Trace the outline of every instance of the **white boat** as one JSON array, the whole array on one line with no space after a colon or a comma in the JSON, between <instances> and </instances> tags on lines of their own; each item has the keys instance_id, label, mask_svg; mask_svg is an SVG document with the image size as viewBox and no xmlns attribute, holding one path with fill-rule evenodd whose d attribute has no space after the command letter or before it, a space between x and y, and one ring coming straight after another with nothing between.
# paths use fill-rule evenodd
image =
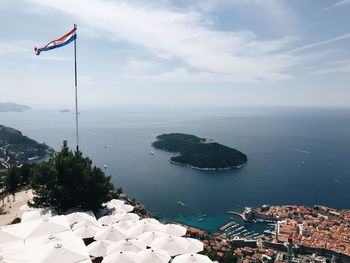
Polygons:
<instances>
[{"instance_id":1,"label":"white boat","mask_svg":"<svg viewBox=\"0 0 350 263\"><path fill-rule=\"evenodd\" d=\"M183 202L179 201L178 200L177 204L183 206L185 205Z\"/></svg>"},{"instance_id":2,"label":"white boat","mask_svg":"<svg viewBox=\"0 0 350 263\"><path fill-rule=\"evenodd\" d=\"M149 153L152 155L154 155L154 152L152 151Z\"/></svg>"},{"instance_id":3,"label":"white boat","mask_svg":"<svg viewBox=\"0 0 350 263\"><path fill-rule=\"evenodd\" d=\"M28 161L32 161L40 158L38 157L40 156L34 156L29 158L28 157Z\"/></svg>"}]
</instances>

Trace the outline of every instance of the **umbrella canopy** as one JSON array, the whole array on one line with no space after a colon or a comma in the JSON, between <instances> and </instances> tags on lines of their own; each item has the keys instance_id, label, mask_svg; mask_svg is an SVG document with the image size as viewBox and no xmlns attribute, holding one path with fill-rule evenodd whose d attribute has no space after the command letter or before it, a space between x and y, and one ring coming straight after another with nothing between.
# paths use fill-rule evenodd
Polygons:
<instances>
[{"instance_id":1,"label":"umbrella canopy","mask_svg":"<svg viewBox=\"0 0 350 263\"><path fill-rule=\"evenodd\" d=\"M112 206L112 209L114 209L114 212L118 213L123 212L130 212L134 210L134 207L132 205L122 204L124 205Z\"/></svg>"},{"instance_id":2,"label":"umbrella canopy","mask_svg":"<svg viewBox=\"0 0 350 263\"><path fill-rule=\"evenodd\" d=\"M139 221L141 222L145 222L149 223L160 224L160 223L157 219L151 218L144 218Z\"/></svg>"},{"instance_id":3,"label":"umbrella canopy","mask_svg":"<svg viewBox=\"0 0 350 263\"><path fill-rule=\"evenodd\" d=\"M115 262L122 263L137 263L140 261L137 261L137 254L134 252L126 252L120 251L111 254L105 257L104 258L101 263L117 263Z\"/></svg>"},{"instance_id":4,"label":"umbrella canopy","mask_svg":"<svg viewBox=\"0 0 350 263\"><path fill-rule=\"evenodd\" d=\"M144 221L138 221L136 225L137 226L132 227L128 232L129 237L132 238L137 238L142 234L146 232L150 232L155 231L163 232L163 227L165 226L159 223L155 223Z\"/></svg>"},{"instance_id":5,"label":"umbrella canopy","mask_svg":"<svg viewBox=\"0 0 350 263\"><path fill-rule=\"evenodd\" d=\"M196 253L200 252L204 250L203 243L200 241L196 239L192 238L186 238L186 239L189 243L189 248L187 252L188 253Z\"/></svg>"},{"instance_id":6,"label":"umbrella canopy","mask_svg":"<svg viewBox=\"0 0 350 263\"><path fill-rule=\"evenodd\" d=\"M187 229L184 227L179 225L173 224L166 224L163 230L166 234L174 236L184 236L186 233Z\"/></svg>"},{"instance_id":7,"label":"umbrella canopy","mask_svg":"<svg viewBox=\"0 0 350 263\"><path fill-rule=\"evenodd\" d=\"M113 199L107 202L102 204L102 206L112 205L116 206L125 204L124 203L124 202L123 200Z\"/></svg>"},{"instance_id":8,"label":"umbrella canopy","mask_svg":"<svg viewBox=\"0 0 350 263\"><path fill-rule=\"evenodd\" d=\"M38 237L29 238L24 240L24 243L25 247L31 247L41 245L45 245L51 243L62 243L64 240L76 238L72 231L68 230L70 231L66 231L53 234L37 236Z\"/></svg>"},{"instance_id":9,"label":"umbrella canopy","mask_svg":"<svg viewBox=\"0 0 350 263\"><path fill-rule=\"evenodd\" d=\"M138 259L137 263L151 263L149 262L156 263L168 263L171 258L167 252L163 250L159 249L146 249L148 250L144 250L137 253Z\"/></svg>"},{"instance_id":10,"label":"umbrella canopy","mask_svg":"<svg viewBox=\"0 0 350 263\"><path fill-rule=\"evenodd\" d=\"M118 220L118 219L112 215L106 215L108 216L104 216L98 219L98 223L102 224L103 225L111 225L119 221Z\"/></svg>"},{"instance_id":11,"label":"umbrella canopy","mask_svg":"<svg viewBox=\"0 0 350 263\"><path fill-rule=\"evenodd\" d=\"M54 216L56 217L45 218L42 220L36 220L21 224L22 225L27 228L30 229L29 233L24 237L26 238L37 237L37 236L54 234L60 232L62 232L70 230L70 227L65 217L66 216Z\"/></svg>"},{"instance_id":12,"label":"umbrella canopy","mask_svg":"<svg viewBox=\"0 0 350 263\"><path fill-rule=\"evenodd\" d=\"M79 263L92 263L91 259L87 259L82 261L76 262Z\"/></svg>"},{"instance_id":13,"label":"umbrella canopy","mask_svg":"<svg viewBox=\"0 0 350 263\"><path fill-rule=\"evenodd\" d=\"M166 234L162 233L164 232L153 231L151 232L146 232L142 234L138 237L138 241L139 240L145 244L146 246L150 246L151 243L156 239L160 237L166 237Z\"/></svg>"},{"instance_id":14,"label":"umbrella canopy","mask_svg":"<svg viewBox=\"0 0 350 263\"><path fill-rule=\"evenodd\" d=\"M137 214L133 213L120 212L118 213L114 212L113 215L118 221L122 221L135 220L133 221L139 220L140 217Z\"/></svg>"},{"instance_id":15,"label":"umbrella canopy","mask_svg":"<svg viewBox=\"0 0 350 263\"><path fill-rule=\"evenodd\" d=\"M154 240L150 245L153 248L162 249L168 252L170 256L174 256L187 253L190 247L190 245L186 238L174 236L168 236L164 237L161 237Z\"/></svg>"},{"instance_id":16,"label":"umbrella canopy","mask_svg":"<svg viewBox=\"0 0 350 263\"><path fill-rule=\"evenodd\" d=\"M62 241L62 243L52 244L47 245L49 246L43 247L38 247L33 251L40 254L35 262L42 263L46 262L55 263L73 263L82 261L90 259L85 245L83 241L79 238L72 238L74 239L66 240Z\"/></svg>"},{"instance_id":17,"label":"umbrella canopy","mask_svg":"<svg viewBox=\"0 0 350 263\"><path fill-rule=\"evenodd\" d=\"M7 253L2 255L3 259L0 262L22 263L48 263L46 262L55 263L75 263L87 260L89 260L89 256L86 248L82 240L79 238L74 237L74 238L62 241L61 243L51 243L44 245L37 246L26 248L20 251L20 253L17 251L11 253Z\"/></svg>"},{"instance_id":18,"label":"umbrella canopy","mask_svg":"<svg viewBox=\"0 0 350 263\"><path fill-rule=\"evenodd\" d=\"M21 236L20 233L15 233L13 230L14 227L17 227L17 223L16 225L12 225L3 227L0 228L0 245L3 244L10 242L12 242L16 241L21 240Z\"/></svg>"},{"instance_id":19,"label":"umbrella canopy","mask_svg":"<svg viewBox=\"0 0 350 263\"><path fill-rule=\"evenodd\" d=\"M27 204L21 206L20 205L19 210L23 212L28 211L32 211L38 209L36 208L27 206L29 205Z\"/></svg>"},{"instance_id":20,"label":"umbrella canopy","mask_svg":"<svg viewBox=\"0 0 350 263\"><path fill-rule=\"evenodd\" d=\"M22 240L18 240L18 241L9 242L1 244L0 245L0 255L7 253L9 253L15 251L19 251L25 248L24 243ZM2 262L1 259L0 262Z\"/></svg>"},{"instance_id":21,"label":"umbrella canopy","mask_svg":"<svg viewBox=\"0 0 350 263\"><path fill-rule=\"evenodd\" d=\"M48 235L66 231L71 230L68 223L64 216L55 216L53 217L47 218L40 220L36 220L23 223L17 224L12 225L1 228L1 230L13 236L17 237L21 239L25 239L39 236L44 235Z\"/></svg>"},{"instance_id":22,"label":"umbrella canopy","mask_svg":"<svg viewBox=\"0 0 350 263\"><path fill-rule=\"evenodd\" d=\"M72 230L74 230L78 229L82 227L89 226L98 227L96 228L100 228L103 226L95 220L94 221L89 219L86 219L82 221L74 224L72 228Z\"/></svg>"},{"instance_id":23,"label":"umbrella canopy","mask_svg":"<svg viewBox=\"0 0 350 263\"><path fill-rule=\"evenodd\" d=\"M101 231L99 230L101 229L94 226L84 226L82 227L77 229L73 231L75 235L82 238L82 239L91 238L95 236L97 232Z\"/></svg>"},{"instance_id":24,"label":"umbrella canopy","mask_svg":"<svg viewBox=\"0 0 350 263\"><path fill-rule=\"evenodd\" d=\"M120 221L117 223L112 225L122 228L120 229L123 229L127 231L136 226L138 221L133 220L130 220L126 221Z\"/></svg>"},{"instance_id":25,"label":"umbrella canopy","mask_svg":"<svg viewBox=\"0 0 350 263\"><path fill-rule=\"evenodd\" d=\"M176 256L172 262L173 263L213 263L207 256L198 254L183 254L185 255Z\"/></svg>"},{"instance_id":26,"label":"umbrella canopy","mask_svg":"<svg viewBox=\"0 0 350 263\"><path fill-rule=\"evenodd\" d=\"M144 244L140 241L136 239L126 239L114 243L109 246L108 249L108 254L115 252L118 252L123 251L123 252L127 251L138 252L142 250L146 249L146 245Z\"/></svg>"},{"instance_id":27,"label":"umbrella canopy","mask_svg":"<svg viewBox=\"0 0 350 263\"><path fill-rule=\"evenodd\" d=\"M66 216L67 220L71 226L72 225L75 223L77 223L85 220L89 220L96 221L96 217L94 215L92 211L87 211L83 212L74 212L67 215Z\"/></svg>"},{"instance_id":28,"label":"umbrella canopy","mask_svg":"<svg viewBox=\"0 0 350 263\"><path fill-rule=\"evenodd\" d=\"M21 220L21 223L23 223L35 220L47 218L57 215L57 214L54 210L44 209L35 209L37 210L27 211L23 212Z\"/></svg>"},{"instance_id":29,"label":"umbrella canopy","mask_svg":"<svg viewBox=\"0 0 350 263\"><path fill-rule=\"evenodd\" d=\"M87 247L89 254L90 255L96 257L105 257L107 254L107 249L109 245L113 243L112 241L104 240L100 241L95 241L88 245Z\"/></svg>"},{"instance_id":30,"label":"umbrella canopy","mask_svg":"<svg viewBox=\"0 0 350 263\"><path fill-rule=\"evenodd\" d=\"M122 240L127 238L127 233L122 229L118 227L111 225L113 226L110 226L97 232L95 236L94 237L95 240L106 240L117 241Z\"/></svg>"}]
</instances>

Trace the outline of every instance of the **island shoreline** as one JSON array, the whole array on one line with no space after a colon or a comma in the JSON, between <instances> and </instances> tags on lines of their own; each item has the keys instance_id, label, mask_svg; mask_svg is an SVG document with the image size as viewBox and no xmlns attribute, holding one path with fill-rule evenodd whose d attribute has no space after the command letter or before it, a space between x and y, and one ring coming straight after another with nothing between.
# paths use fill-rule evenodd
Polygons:
<instances>
[{"instance_id":1,"label":"island shoreline","mask_svg":"<svg viewBox=\"0 0 350 263\"><path fill-rule=\"evenodd\" d=\"M205 168L193 166L187 163L183 163L172 161L174 160L169 159L168 161L172 164L176 165L180 165L192 168L196 170L205 171L226 171L235 169L239 169L245 166L247 164L241 164L236 166L232 166L223 168Z\"/></svg>"}]
</instances>

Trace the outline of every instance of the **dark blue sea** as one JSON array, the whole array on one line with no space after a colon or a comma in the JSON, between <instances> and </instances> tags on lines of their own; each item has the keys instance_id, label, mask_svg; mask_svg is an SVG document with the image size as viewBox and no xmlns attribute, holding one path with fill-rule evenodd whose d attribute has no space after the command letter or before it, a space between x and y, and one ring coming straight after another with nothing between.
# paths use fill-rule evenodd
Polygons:
<instances>
[{"instance_id":1,"label":"dark blue sea","mask_svg":"<svg viewBox=\"0 0 350 263\"><path fill-rule=\"evenodd\" d=\"M95 164L102 168L107 165L105 172L111 176L114 184L121 187L128 195L141 201L149 210L162 219L173 219L212 230L229 220L226 210L238 211L248 206L291 204L312 206L316 204L321 204L336 208L350 209L350 108L252 108L213 108L157 106L124 107L99 109L81 109L80 126L81 149L85 155L90 156ZM220 143L240 150L248 155L248 165L242 169L226 171L199 171L186 167L170 164L168 160L172 154L151 148L151 144L158 134L177 132L189 133L212 139ZM63 139L67 139L73 149L75 145L75 130L74 113L62 113L57 109L34 109L19 113L0 113L0 123L20 130L26 135L39 141L45 142L56 149L60 149ZM196 220L206 213L207 217L202 223ZM177 201L185 202L186 206L178 206ZM154 155L149 154L154 150Z\"/></svg>"}]
</instances>

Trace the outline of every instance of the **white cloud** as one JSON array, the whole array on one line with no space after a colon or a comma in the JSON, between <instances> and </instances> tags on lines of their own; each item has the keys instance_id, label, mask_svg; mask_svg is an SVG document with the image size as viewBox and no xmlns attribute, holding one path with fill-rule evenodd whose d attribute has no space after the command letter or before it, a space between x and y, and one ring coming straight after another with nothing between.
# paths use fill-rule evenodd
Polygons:
<instances>
[{"instance_id":1,"label":"white cloud","mask_svg":"<svg viewBox=\"0 0 350 263\"><path fill-rule=\"evenodd\" d=\"M160 63L152 62L146 60L131 58L133 59L129 59L126 65L123 70L125 72L129 72L134 74L148 72L156 70L158 70L161 68L161 64Z\"/></svg>"},{"instance_id":2,"label":"white cloud","mask_svg":"<svg viewBox=\"0 0 350 263\"><path fill-rule=\"evenodd\" d=\"M22 54L28 52L33 52L34 54L33 47L32 49L33 45L30 41L13 41L9 42L0 42L0 55L18 54Z\"/></svg>"},{"instance_id":3,"label":"white cloud","mask_svg":"<svg viewBox=\"0 0 350 263\"><path fill-rule=\"evenodd\" d=\"M350 0L342 0L337 2L332 6L336 7L339 7L347 5L350 5Z\"/></svg>"},{"instance_id":4,"label":"white cloud","mask_svg":"<svg viewBox=\"0 0 350 263\"><path fill-rule=\"evenodd\" d=\"M120 73L119 78L123 80L129 80L141 83L149 82L150 83L165 83L169 84L178 83L201 84L228 84L236 82L246 83L253 84L257 84L266 79L266 77L270 77L270 79L277 78L281 80L284 79L289 79L290 77L286 75L274 76L264 76L264 79L253 79L240 75L215 73L202 71L192 72L186 68L177 68L157 73L141 73L137 74L133 72L126 71L122 73Z\"/></svg>"},{"instance_id":5,"label":"white cloud","mask_svg":"<svg viewBox=\"0 0 350 263\"><path fill-rule=\"evenodd\" d=\"M209 12L220 10L227 10L228 8L232 8L241 13L247 18L252 18L264 24L270 28L273 28L278 31L284 33L288 32L292 32L293 34L298 33L299 28L298 27L302 19L291 7L289 2L284 0L216 0L194 0L196 6L205 12Z\"/></svg>"},{"instance_id":6,"label":"white cloud","mask_svg":"<svg viewBox=\"0 0 350 263\"><path fill-rule=\"evenodd\" d=\"M193 71L203 75L227 75L232 82L257 82L272 81L289 78L287 71L296 61L295 57L281 51L290 41L289 39L261 40L254 33L245 31L229 32L218 31L207 27L202 14L196 11L179 12L171 8L167 8L163 5L157 8L153 5L140 4L140 0L131 2L123 1L71 0L52 1L40 0L29 0L39 6L63 12L78 19L80 25L89 27L117 41L122 41L144 49L160 59L179 61L185 65L187 73L197 79L197 73L193 75Z\"/></svg>"},{"instance_id":7,"label":"white cloud","mask_svg":"<svg viewBox=\"0 0 350 263\"><path fill-rule=\"evenodd\" d=\"M341 73L350 73L350 60L342 60L340 61L336 61L328 63L327 64L323 69L320 69L312 72L312 74L320 75L321 74Z\"/></svg>"}]
</instances>

